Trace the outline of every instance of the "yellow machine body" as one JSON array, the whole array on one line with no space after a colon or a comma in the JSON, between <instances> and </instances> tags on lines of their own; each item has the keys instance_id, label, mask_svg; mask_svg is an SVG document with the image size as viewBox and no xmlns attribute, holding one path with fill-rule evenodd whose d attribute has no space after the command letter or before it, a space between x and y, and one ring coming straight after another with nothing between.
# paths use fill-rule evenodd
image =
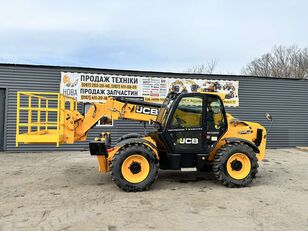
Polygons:
<instances>
[{"instance_id":1,"label":"yellow machine body","mask_svg":"<svg viewBox=\"0 0 308 231\"><path fill-rule=\"evenodd\" d=\"M58 93L38 92L17 92L17 110L16 133L16 147L21 143L28 144L55 143L57 147L61 144L72 144L77 141L86 141L88 132L100 119L105 118L111 120L116 120L123 119L147 122L155 121L158 113L155 108L149 109L148 113L138 113L139 108L138 104L124 102L120 100L110 97L104 103L92 103L86 115L82 115L78 110L78 105L75 100ZM266 131L264 127L257 123L241 121L235 119L229 114L227 114L228 129L218 141L210 153L208 158L209 162L213 160L218 150L224 145L230 141L227 140L235 138L240 139L244 142L251 143L255 142L257 130L262 129L263 131L260 144L254 150L257 154L258 160L262 160L265 156L266 142ZM123 147L120 142L113 147L108 149L108 157L101 155L97 156L100 173L110 171L110 164L115 154ZM160 159L160 147L151 136L142 137L143 144L153 152L158 160ZM192 114L187 120L191 124L201 119ZM218 95L223 100L224 94L207 92L202 94L213 94ZM99 139L104 143L104 138ZM26 113L26 117L21 115ZM181 113L180 110L175 113ZM21 118L27 118L25 121Z\"/></svg>"}]
</instances>

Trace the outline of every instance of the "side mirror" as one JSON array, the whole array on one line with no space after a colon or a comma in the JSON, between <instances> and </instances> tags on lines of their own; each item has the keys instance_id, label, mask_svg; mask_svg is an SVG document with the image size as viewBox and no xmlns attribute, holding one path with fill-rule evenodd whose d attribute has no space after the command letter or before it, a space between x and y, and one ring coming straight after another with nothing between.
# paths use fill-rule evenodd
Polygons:
<instances>
[{"instance_id":1,"label":"side mirror","mask_svg":"<svg viewBox=\"0 0 308 231\"><path fill-rule=\"evenodd\" d=\"M269 121L273 121L273 120L272 116L268 113L265 113L265 118Z\"/></svg>"}]
</instances>

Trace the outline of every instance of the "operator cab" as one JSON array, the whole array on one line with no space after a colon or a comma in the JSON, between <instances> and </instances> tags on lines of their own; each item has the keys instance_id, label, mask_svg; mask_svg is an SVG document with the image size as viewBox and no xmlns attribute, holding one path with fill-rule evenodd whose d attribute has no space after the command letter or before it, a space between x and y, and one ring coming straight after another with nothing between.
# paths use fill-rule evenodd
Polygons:
<instances>
[{"instance_id":1,"label":"operator cab","mask_svg":"<svg viewBox=\"0 0 308 231\"><path fill-rule=\"evenodd\" d=\"M173 94L167 96L163 105L157 118L158 128L158 137L156 137L156 142L163 144L158 147L163 147L166 159L162 158L162 165L169 169L178 169L186 167L199 167L205 163L210 152L215 146L222 136L227 130L227 120L225 111L222 100L218 94L200 93Z\"/></svg>"}]
</instances>

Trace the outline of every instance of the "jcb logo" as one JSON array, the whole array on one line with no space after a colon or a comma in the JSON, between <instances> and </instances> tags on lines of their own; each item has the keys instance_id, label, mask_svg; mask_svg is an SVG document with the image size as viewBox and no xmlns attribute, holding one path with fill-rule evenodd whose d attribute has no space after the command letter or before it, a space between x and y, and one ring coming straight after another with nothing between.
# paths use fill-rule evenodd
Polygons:
<instances>
[{"instance_id":1,"label":"jcb logo","mask_svg":"<svg viewBox=\"0 0 308 231\"><path fill-rule=\"evenodd\" d=\"M184 144L198 144L198 138L179 138L179 142L177 143Z\"/></svg>"},{"instance_id":2,"label":"jcb logo","mask_svg":"<svg viewBox=\"0 0 308 231\"><path fill-rule=\"evenodd\" d=\"M159 111L157 108L153 108L140 106L136 106L136 113L138 113L150 115L158 115Z\"/></svg>"}]
</instances>

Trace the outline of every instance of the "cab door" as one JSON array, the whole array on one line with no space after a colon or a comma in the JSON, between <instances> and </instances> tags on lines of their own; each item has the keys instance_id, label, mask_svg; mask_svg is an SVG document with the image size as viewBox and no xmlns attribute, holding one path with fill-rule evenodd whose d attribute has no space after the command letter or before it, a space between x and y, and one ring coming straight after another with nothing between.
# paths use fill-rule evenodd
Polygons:
<instances>
[{"instance_id":1,"label":"cab door","mask_svg":"<svg viewBox=\"0 0 308 231\"><path fill-rule=\"evenodd\" d=\"M205 109L204 105L205 103L205 96L198 94L190 94L186 95L180 96L175 105L175 107L169 116L167 125L165 133L166 140L170 149L169 152L176 153L202 153L204 149L205 126L203 124Z\"/></svg>"},{"instance_id":2,"label":"cab door","mask_svg":"<svg viewBox=\"0 0 308 231\"><path fill-rule=\"evenodd\" d=\"M226 113L224 107L223 102L218 96L214 95L207 95L206 100L206 115L204 123L206 124L205 143L205 148L208 152L212 151L212 150L227 130L227 120Z\"/></svg>"}]
</instances>

